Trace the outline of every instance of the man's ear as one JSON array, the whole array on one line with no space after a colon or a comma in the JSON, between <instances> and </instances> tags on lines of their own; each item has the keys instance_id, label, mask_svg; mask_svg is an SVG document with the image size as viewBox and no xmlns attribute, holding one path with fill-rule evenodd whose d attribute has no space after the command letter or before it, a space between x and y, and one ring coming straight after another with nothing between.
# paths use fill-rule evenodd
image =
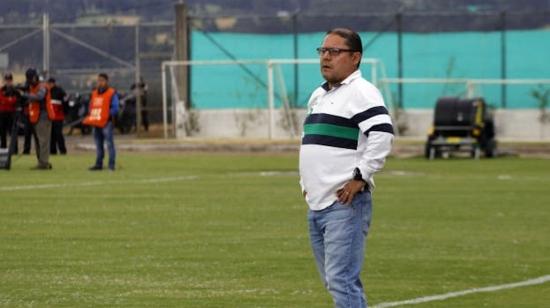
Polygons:
<instances>
[{"instance_id":1,"label":"man's ear","mask_svg":"<svg viewBox=\"0 0 550 308\"><path fill-rule=\"evenodd\" d=\"M357 67L358 65L359 64L362 57L362 54L359 52L354 52L352 56L353 60L353 62L354 62Z\"/></svg>"}]
</instances>

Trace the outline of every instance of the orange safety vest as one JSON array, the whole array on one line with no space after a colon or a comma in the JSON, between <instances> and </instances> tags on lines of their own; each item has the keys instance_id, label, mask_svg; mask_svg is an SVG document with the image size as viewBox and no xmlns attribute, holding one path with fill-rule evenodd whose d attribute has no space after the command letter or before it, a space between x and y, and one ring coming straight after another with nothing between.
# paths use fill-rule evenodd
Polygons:
<instances>
[{"instance_id":1,"label":"orange safety vest","mask_svg":"<svg viewBox=\"0 0 550 308\"><path fill-rule=\"evenodd\" d=\"M110 106L112 99L115 94L115 89L109 87L107 90L100 94L97 89L93 90L91 95L89 112L88 116L84 119L83 124L101 128L105 127L107 125L110 115Z\"/></svg>"},{"instance_id":2,"label":"orange safety vest","mask_svg":"<svg viewBox=\"0 0 550 308\"><path fill-rule=\"evenodd\" d=\"M40 115L40 102L38 101L30 101L27 108L28 112L28 117L31 124L35 124L38 123ZM37 94L42 86L46 88L46 94L45 98L46 106L50 104L50 94L49 90L47 86L41 83L38 83L38 84L34 86L30 86L29 91L32 94Z\"/></svg>"},{"instance_id":3,"label":"orange safety vest","mask_svg":"<svg viewBox=\"0 0 550 308\"><path fill-rule=\"evenodd\" d=\"M60 100L55 100L51 98L51 90L49 86L47 86L49 99L46 102L46 108L48 115L49 119L53 121L63 121L65 117L63 109L62 101Z\"/></svg>"}]
</instances>

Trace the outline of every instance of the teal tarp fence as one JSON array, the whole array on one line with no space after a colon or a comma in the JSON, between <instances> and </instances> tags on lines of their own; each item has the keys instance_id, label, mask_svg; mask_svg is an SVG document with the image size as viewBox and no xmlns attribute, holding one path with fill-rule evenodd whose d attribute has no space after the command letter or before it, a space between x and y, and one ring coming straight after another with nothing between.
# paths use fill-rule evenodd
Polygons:
<instances>
[{"instance_id":1,"label":"teal tarp fence","mask_svg":"<svg viewBox=\"0 0 550 308\"><path fill-rule=\"evenodd\" d=\"M402 33L402 60L403 78L455 78L500 79L502 72L502 31L475 32ZM194 108L204 109L225 108L265 108L267 104L266 90L267 74L265 66L253 64L244 68L236 65L224 66L192 66L191 71L191 98ZM191 56L193 60L230 59L230 56L240 59L294 58L294 36L290 34L258 34L191 31ZM550 79L550 30L536 30L509 30L505 32L506 46L506 77L510 79ZM281 65L285 83L292 105L304 108L311 92L323 82L316 64ZM537 85L507 85L504 93L501 85L485 85L477 88L476 93L485 97L489 103L497 107L503 107L503 100L507 101L505 108L537 108L537 102L530 94ZM402 91L402 107L407 108L432 108L439 96L465 95L464 85L452 85L404 84ZM377 32L359 32L364 43L378 35L374 43L367 48L364 57L380 59L385 65L387 77L398 77L398 48L396 32L388 32L381 35ZM325 32L297 33L297 58L317 58L315 50L322 42ZM390 87L394 100L398 98L398 87L394 84ZM369 68L364 66L365 77L369 78ZM277 85L276 92L280 93Z\"/></svg>"}]
</instances>

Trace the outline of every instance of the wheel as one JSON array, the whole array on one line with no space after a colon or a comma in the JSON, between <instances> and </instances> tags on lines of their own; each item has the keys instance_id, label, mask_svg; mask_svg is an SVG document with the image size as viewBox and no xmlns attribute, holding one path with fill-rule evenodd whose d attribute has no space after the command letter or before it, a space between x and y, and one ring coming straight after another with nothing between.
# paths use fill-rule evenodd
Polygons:
<instances>
[{"instance_id":1,"label":"wheel","mask_svg":"<svg viewBox=\"0 0 550 308\"><path fill-rule=\"evenodd\" d=\"M442 156L442 152L439 147L435 146L430 146L428 152L428 154L427 158L431 160L435 159L436 158L441 158Z\"/></svg>"},{"instance_id":2,"label":"wheel","mask_svg":"<svg viewBox=\"0 0 550 308\"><path fill-rule=\"evenodd\" d=\"M430 156L431 150L431 146L429 142L430 141L428 141L425 146L425 150L424 155L426 159L430 159L431 158Z\"/></svg>"},{"instance_id":3,"label":"wheel","mask_svg":"<svg viewBox=\"0 0 550 308\"><path fill-rule=\"evenodd\" d=\"M496 141L495 139L492 139L488 140L484 150L485 156L485 157L489 158L492 158L496 156L496 148L497 146Z\"/></svg>"},{"instance_id":4,"label":"wheel","mask_svg":"<svg viewBox=\"0 0 550 308\"><path fill-rule=\"evenodd\" d=\"M481 155L481 151L479 146L474 146L471 151L471 158L475 159L479 159Z\"/></svg>"}]
</instances>

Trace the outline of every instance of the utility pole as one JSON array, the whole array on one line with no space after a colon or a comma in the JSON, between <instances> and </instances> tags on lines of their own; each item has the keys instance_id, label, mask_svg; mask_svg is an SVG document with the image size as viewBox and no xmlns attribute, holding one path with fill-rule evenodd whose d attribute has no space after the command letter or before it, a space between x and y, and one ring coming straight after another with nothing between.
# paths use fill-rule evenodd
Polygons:
<instances>
[{"instance_id":1,"label":"utility pole","mask_svg":"<svg viewBox=\"0 0 550 308\"><path fill-rule=\"evenodd\" d=\"M501 50L501 79L507 79L507 42L506 38L507 24L507 12L503 11L500 15L501 23L501 36L500 34L501 40L500 44ZM506 109L507 105L507 86L504 82L501 86L501 107Z\"/></svg>"},{"instance_id":2,"label":"utility pole","mask_svg":"<svg viewBox=\"0 0 550 308\"><path fill-rule=\"evenodd\" d=\"M292 15L292 19L293 41L293 56L296 61L299 57L298 34L298 11L296 10ZM299 82L299 67L296 62L294 65L294 104L290 108L298 106Z\"/></svg>"},{"instance_id":3,"label":"utility pole","mask_svg":"<svg viewBox=\"0 0 550 308\"><path fill-rule=\"evenodd\" d=\"M403 77L403 45L402 38L403 34L402 23L403 17L401 11L395 15L397 27L397 55L398 77L401 80ZM398 107L402 109L404 104L403 99L403 83L399 81L398 88Z\"/></svg>"},{"instance_id":4,"label":"utility pole","mask_svg":"<svg viewBox=\"0 0 550 308\"><path fill-rule=\"evenodd\" d=\"M42 28L43 32L43 71L47 74L49 74L50 66L50 26L49 15L46 11L43 15L43 24ZM47 78L47 75L42 77Z\"/></svg>"},{"instance_id":5,"label":"utility pole","mask_svg":"<svg viewBox=\"0 0 550 308\"><path fill-rule=\"evenodd\" d=\"M140 86L141 73L140 62L140 23L138 18L135 27L135 85L134 92L136 95L136 133L139 138L141 128L142 118L141 110L142 108L142 90Z\"/></svg>"},{"instance_id":6,"label":"utility pole","mask_svg":"<svg viewBox=\"0 0 550 308\"><path fill-rule=\"evenodd\" d=\"M175 51L176 61L185 61L189 60L189 45L188 12L185 2L181 1L175 4L176 17L175 21L176 25L175 33L176 37L175 42ZM184 65L178 67L176 74L177 82L177 89L179 96L184 102L184 106L185 110L189 110L191 106L189 98L189 66Z\"/></svg>"}]
</instances>

